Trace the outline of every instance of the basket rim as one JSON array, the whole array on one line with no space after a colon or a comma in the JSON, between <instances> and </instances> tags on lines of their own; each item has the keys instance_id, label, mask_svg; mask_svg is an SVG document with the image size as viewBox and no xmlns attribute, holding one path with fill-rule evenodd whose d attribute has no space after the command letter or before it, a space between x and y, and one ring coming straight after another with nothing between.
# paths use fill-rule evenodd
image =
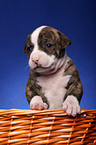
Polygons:
<instances>
[{"instance_id":1,"label":"basket rim","mask_svg":"<svg viewBox=\"0 0 96 145\"><path fill-rule=\"evenodd\" d=\"M23 109L16 109L12 108L14 109L0 109L0 115L5 114L5 113L8 114L12 113L21 114L25 114L23 115L30 114L36 114L41 113L44 114L42 113L46 114L44 113L54 114L58 114L67 115L66 111L65 113L63 109L51 109L37 110ZM90 113L88 112L96 113L96 109L85 109L81 108L81 113L79 114Z\"/></svg>"}]
</instances>

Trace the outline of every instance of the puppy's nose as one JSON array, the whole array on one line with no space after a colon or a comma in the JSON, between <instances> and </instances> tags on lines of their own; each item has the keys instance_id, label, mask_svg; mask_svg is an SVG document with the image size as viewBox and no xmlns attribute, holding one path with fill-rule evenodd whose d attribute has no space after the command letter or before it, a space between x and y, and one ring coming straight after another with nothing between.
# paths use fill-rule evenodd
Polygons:
<instances>
[{"instance_id":1,"label":"puppy's nose","mask_svg":"<svg viewBox=\"0 0 96 145\"><path fill-rule=\"evenodd\" d=\"M32 61L37 63L38 61L38 59L32 59Z\"/></svg>"},{"instance_id":2,"label":"puppy's nose","mask_svg":"<svg viewBox=\"0 0 96 145\"><path fill-rule=\"evenodd\" d=\"M35 60L33 59L32 59L33 62L38 65L38 61L40 60L36 59Z\"/></svg>"},{"instance_id":3,"label":"puppy's nose","mask_svg":"<svg viewBox=\"0 0 96 145\"><path fill-rule=\"evenodd\" d=\"M38 59L34 60L34 59L31 60L34 62L38 62Z\"/></svg>"}]
</instances>

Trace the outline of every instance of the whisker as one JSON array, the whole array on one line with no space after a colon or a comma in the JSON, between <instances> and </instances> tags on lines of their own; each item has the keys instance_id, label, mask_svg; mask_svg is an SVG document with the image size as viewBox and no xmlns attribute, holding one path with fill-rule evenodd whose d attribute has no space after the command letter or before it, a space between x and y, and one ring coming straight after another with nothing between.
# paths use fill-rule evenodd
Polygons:
<instances>
[{"instance_id":1,"label":"whisker","mask_svg":"<svg viewBox=\"0 0 96 145\"><path fill-rule=\"evenodd\" d=\"M26 65L25 70L26 71L29 67L30 66Z\"/></svg>"},{"instance_id":2,"label":"whisker","mask_svg":"<svg viewBox=\"0 0 96 145\"><path fill-rule=\"evenodd\" d=\"M25 70L25 71L29 69L28 60L26 61L24 61L23 64L25 67L24 66Z\"/></svg>"}]
</instances>

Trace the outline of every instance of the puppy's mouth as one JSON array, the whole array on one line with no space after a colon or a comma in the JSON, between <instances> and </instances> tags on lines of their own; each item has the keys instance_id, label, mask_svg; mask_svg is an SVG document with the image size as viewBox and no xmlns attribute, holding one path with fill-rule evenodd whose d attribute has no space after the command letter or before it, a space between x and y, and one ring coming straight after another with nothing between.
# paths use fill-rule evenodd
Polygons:
<instances>
[{"instance_id":1,"label":"puppy's mouth","mask_svg":"<svg viewBox=\"0 0 96 145\"><path fill-rule=\"evenodd\" d=\"M42 65L38 65L37 63L37 65L34 69L33 71L39 73L40 74L44 74L42 75L47 74L48 74L54 71L54 70L56 66L53 62L50 66L43 67Z\"/></svg>"},{"instance_id":2,"label":"puppy's mouth","mask_svg":"<svg viewBox=\"0 0 96 145\"><path fill-rule=\"evenodd\" d=\"M47 66L45 67L40 64L36 63L37 66L33 69L35 70L39 68L44 69L48 69L52 68L53 65L54 67L54 63L53 63L49 66Z\"/></svg>"}]
</instances>

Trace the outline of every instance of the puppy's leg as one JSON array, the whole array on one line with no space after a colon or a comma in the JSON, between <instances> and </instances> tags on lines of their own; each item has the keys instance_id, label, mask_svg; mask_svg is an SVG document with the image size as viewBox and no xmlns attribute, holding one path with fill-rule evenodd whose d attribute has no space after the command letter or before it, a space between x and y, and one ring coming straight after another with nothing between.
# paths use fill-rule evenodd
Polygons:
<instances>
[{"instance_id":1,"label":"puppy's leg","mask_svg":"<svg viewBox=\"0 0 96 145\"><path fill-rule=\"evenodd\" d=\"M63 106L63 110L67 112L68 115L76 116L76 114L80 113L80 108L79 104L82 97L83 91L83 89L82 84L80 80L78 71L75 65L74 65L72 60L71 60L67 63L66 67L65 72L64 71L65 75L71 75L70 79L66 87L67 91L65 96L64 99Z\"/></svg>"},{"instance_id":2,"label":"puppy's leg","mask_svg":"<svg viewBox=\"0 0 96 145\"><path fill-rule=\"evenodd\" d=\"M28 101L30 105L30 109L40 110L45 109L49 108L48 107L48 102L46 98L42 92L42 91L41 87L37 84L36 80L37 74L36 74L32 71L30 71L29 77L26 87L26 96Z\"/></svg>"},{"instance_id":3,"label":"puppy's leg","mask_svg":"<svg viewBox=\"0 0 96 145\"><path fill-rule=\"evenodd\" d=\"M28 101L30 105L30 109L35 109L35 110L42 110L42 109L47 109L48 107L47 103L45 103L46 102L44 96L42 96L43 94L41 94L41 96L37 95L38 93L34 91L34 88L33 87L29 87L32 86L28 82L26 87L26 96ZM42 97L43 97L44 100L42 100ZM36 90L37 90L37 87ZM41 96L42 96L42 97ZM44 102L43 101L44 101Z\"/></svg>"},{"instance_id":4,"label":"puppy's leg","mask_svg":"<svg viewBox=\"0 0 96 145\"><path fill-rule=\"evenodd\" d=\"M69 115L72 115L73 117L77 115L75 114L80 114L80 108L79 103L76 97L72 95L71 95L67 96L67 97L63 104L63 110L67 112L66 113Z\"/></svg>"},{"instance_id":5,"label":"puppy's leg","mask_svg":"<svg viewBox=\"0 0 96 145\"><path fill-rule=\"evenodd\" d=\"M48 105L41 100L43 99L39 96L35 96L31 99L30 104L30 109L40 110L45 109L49 108L48 107Z\"/></svg>"},{"instance_id":6,"label":"puppy's leg","mask_svg":"<svg viewBox=\"0 0 96 145\"><path fill-rule=\"evenodd\" d=\"M68 115L76 116L76 114L80 114L81 111L80 110L79 102L80 102L82 96L83 90L82 85L80 80L78 83L78 80L76 86L74 83L70 85L69 86L69 87L66 94L66 98L64 102L63 103L63 110L67 112Z\"/></svg>"}]
</instances>

